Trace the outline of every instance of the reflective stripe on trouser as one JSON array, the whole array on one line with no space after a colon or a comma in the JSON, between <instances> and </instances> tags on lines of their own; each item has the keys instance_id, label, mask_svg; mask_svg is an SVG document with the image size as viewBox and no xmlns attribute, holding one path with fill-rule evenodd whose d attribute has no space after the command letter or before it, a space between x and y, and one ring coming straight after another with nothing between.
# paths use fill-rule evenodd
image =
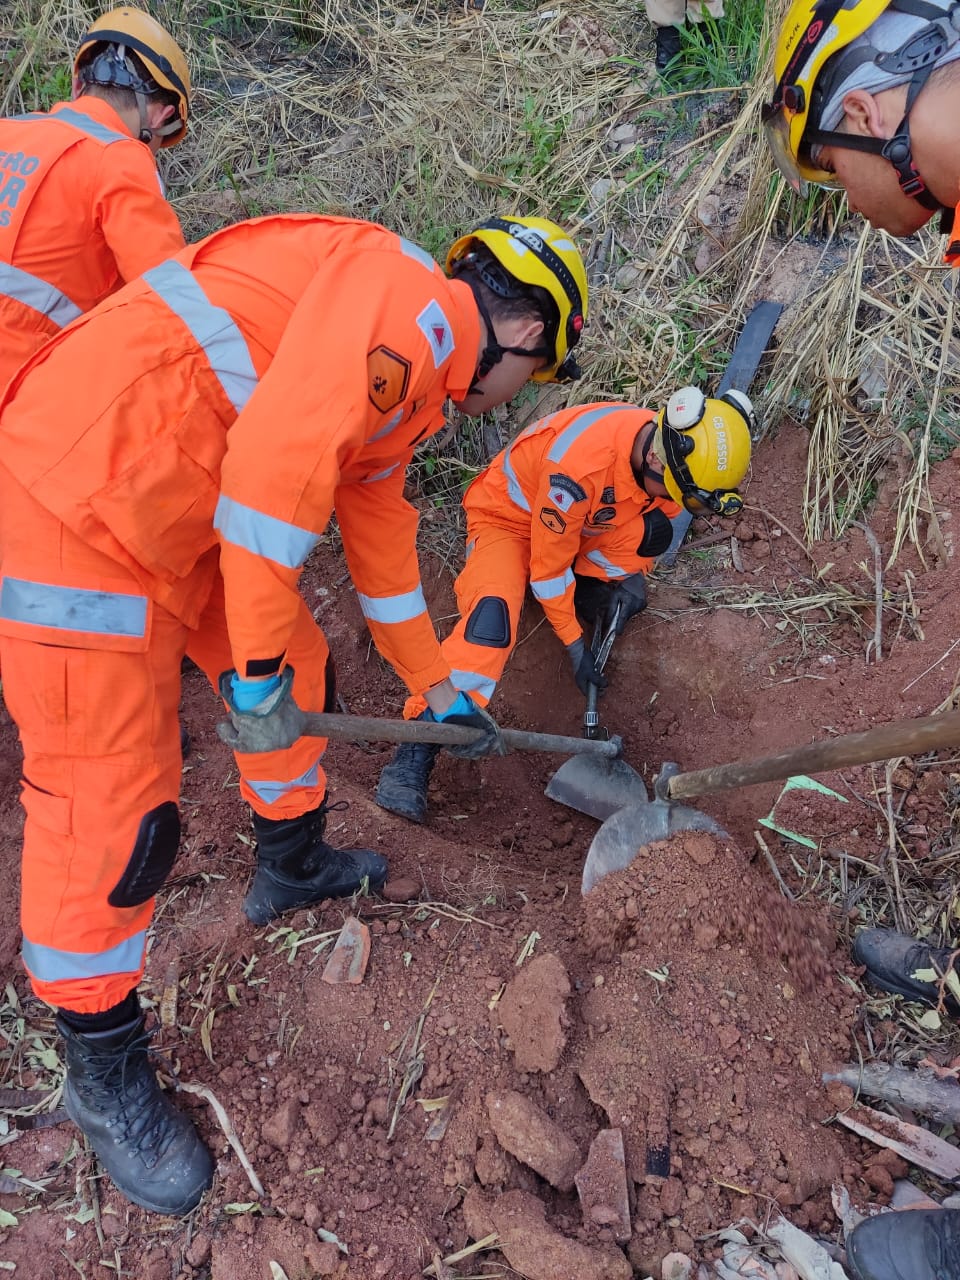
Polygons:
<instances>
[{"instance_id":1,"label":"reflective stripe on trouser","mask_svg":"<svg viewBox=\"0 0 960 1280\"><path fill-rule=\"evenodd\" d=\"M528 531L513 531L498 526L468 522L468 542L472 543L472 549L455 584L459 618L456 628L441 644L443 655L451 668L453 685L469 693L478 705L485 706L491 699L516 642L518 625L529 577L530 539ZM470 642L466 637L470 616L477 604L487 596L498 597L505 602L509 614L510 642L508 647L495 647ZM403 714L408 719L419 715L427 705L422 696L414 695L406 701Z\"/></svg>"},{"instance_id":2,"label":"reflective stripe on trouser","mask_svg":"<svg viewBox=\"0 0 960 1280\"><path fill-rule=\"evenodd\" d=\"M50 1004L80 1012L97 1012L120 1002L141 977L153 899L131 907L114 907L108 900L129 865L143 817L162 804L178 801L181 779L178 715L181 657L186 649L213 679L230 664L221 591L212 593L196 633L145 597L137 583L123 568L82 542L41 506L0 465L0 511L5 581L15 583L0 621L0 650L5 702L19 729L24 754L22 799L25 811L22 886L24 956L36 994ZM243 795L266 817L292 817L318 806L327 784L318 762L324 741L304 738L288 751L244 757ZM306 709L323 707L326 646L305 606L289 656L297 671L295 695ZM198 591L208 592L209 565L202 561L197 572ZM58 597L80 611L66 616L51 605ZM232 842L232 826L223 831L224 847ZM85 630L73 632L65 623L78 620ZM256 792L258 787L271 797L265 803Z\"/></svg>"}]
</instances>

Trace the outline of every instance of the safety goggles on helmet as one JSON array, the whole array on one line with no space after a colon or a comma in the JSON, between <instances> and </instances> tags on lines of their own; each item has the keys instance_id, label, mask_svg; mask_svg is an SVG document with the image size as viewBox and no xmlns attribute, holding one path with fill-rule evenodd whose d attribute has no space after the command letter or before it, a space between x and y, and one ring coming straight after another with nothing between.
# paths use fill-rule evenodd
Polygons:
<instances>
[{"instance_id":1,"label":"safety goggles on helmet","mask_svg":"<svg viewBox=\"0 0 960 1280\"><path fill-rule=\"evenodd\" d=\"M509 218L492 217L451 245L445 266L449 275L464 275L468 280L471 269L497 297L530 296L525 286L542 289L552 301L552 307L540 309L544 325L544 347L525 351L502 347L496 341L488 315L484 315L489 337L485 356L488 361L487 373L507 350L517 354L542 356L547 364L530 376L536 382L566 382L580 377L580 370L572 353L579 340L587 317L588 289L585 268L579 251L560 226L546 219L525 217ZM477 244L486 246L496 263L477 257Z\"/></svg>"},{"instance_id":2,"label":"safety goggles on helmet","mask_svg":"<svg viewBox=\"0 0 960 1280\"><path fill-rule=\"evenodd\" d=\"M794 190L802 194L807 183L830 189L843 188L835 174L817 162L824 146L883 156L895 169L901 190L931 212L941 212L947 224L952 224L953 211L944 209L930 192L913 162L908 116L919 93L944 53L960 39L960 4L939 5L917 0L797 0L790 8L781 26L774 62L777 81L771 100L760 109L765 135L776 165ZM904 115L893 137L887 140L819 129L818 125L825 103L858 65L868 59L909 83ZM878 52L867 46L853 46L889 8L929 20L896 50Z\"/></svg>"},{"instance_id":3,"label":"safety goggles on helmet","mask_svg":"<svg viewBox=\"0 0 960 1280\"><path fill-rule=\"evenodd\" d=\"M695 442L681 431L664 426L660 433L664 464L670 471L680 491L682 505L693 514L705 510L721 516L733 515L743 509L743 498L736 489L720 489L706 490L696 485L685 458L695 449Z\"/></svg>"}]
</instances>

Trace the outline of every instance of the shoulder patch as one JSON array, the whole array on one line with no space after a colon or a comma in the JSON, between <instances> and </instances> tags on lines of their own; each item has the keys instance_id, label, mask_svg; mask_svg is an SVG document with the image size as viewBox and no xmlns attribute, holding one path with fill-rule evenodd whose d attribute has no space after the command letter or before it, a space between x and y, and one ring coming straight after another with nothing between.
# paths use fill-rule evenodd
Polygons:
<instances>
[{"instance_id":1,"label":"shoulder patch","mask_svg":"<svg viewBox=\"0 0 960 1280\"><path fill-rule=\"evenodd\" d=\"M570 477L561 473L550 475L550 499L558 509L565 512L576 502L585 500L587 495L585 490L574 480Z\"/></svg>"},{"instance_id":2,"label":"shoulder patch","mask_svg":"<svg viewBox=\"0 0 960 1280\"><path fill-rule=\"evenodd\" d=\"M439 368L454 351L455 345L453 334L445 313L439 303L433 298L417 317L416 322L427 341L433 356L435 368Z\"/></svg>"},{"instance_id":3,"label":"shoulder patch","mask_svg":"<svg viewBox=\"0 0 960 1280\"><path fill-rule=\"evenodd\" d=\"M540 512L540 522L553 533L562 534L566 528L566 522L560 513L548 506L543 506Z\"/></svg>"},{"instance_id":4,"label":"shoulder patch","mask_svg":"<svg viewBox=\"0 0 960 1280\"><path fill-rule=\"evenodd\" d=\"M595 525L600 525L608 523L615 520L617 512L615 507L609 506L600 508L590 515L588 522Z\"/></svg>"},{"instance_id":5,"label":"shoulder patch","mask_svg":"<svg viewBox=\"0 0 960 1280\"><path fill-rule=\"evenodd\" d=\"M384 345L379 345L368 353L367 361L368 373L368 397L376 409L382 413L388 413L404 400L408 389L411 366L409 361Z\"/></svg>"},{"instance_id":6,"label":"shoulder patch","mask_svg":"<svg viewBox=\"0 0 960 1280\"><path fill-rule=\"evenodd\" d=\"M615 491L613 486L607 486L602 492L600 502L605 505L615 504L616 500Z\"/></svg>"}]
</instances>

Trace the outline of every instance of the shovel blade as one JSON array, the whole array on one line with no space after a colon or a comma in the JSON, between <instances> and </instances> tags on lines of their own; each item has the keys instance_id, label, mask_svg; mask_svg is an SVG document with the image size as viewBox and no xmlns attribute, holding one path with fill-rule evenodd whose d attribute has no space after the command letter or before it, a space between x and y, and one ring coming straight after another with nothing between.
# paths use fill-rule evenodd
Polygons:
<instances>
[{"instance_id":1,"label":"shovel blade","mask_svg":"<svg viewBox=\"0 0 960 1280\"><path fill-rule=\"evenodd\" d=\"M623 870L633 861L644 846L684 830L705 831L722 836L728 835L714 820L693 807L670 803L657 799L651 802L636 804L622 809L606 819L596 834L589 848L582 875L582 895L586 895L600 879L612 872Z\"/></svg>"},{"instance_id":2,"label":"shovel blade","mask_svg":"<svg viewBox=\"0 0 960 1280\"><path fill-rule=\"evenodd\" d=\"M551 799L602 821L625 807L644 804L647 800L647 789L640 775L620 757L613 758L587 755L576 755L567 760L549 779L544 793Z\"/></svg>"}]
</instances>

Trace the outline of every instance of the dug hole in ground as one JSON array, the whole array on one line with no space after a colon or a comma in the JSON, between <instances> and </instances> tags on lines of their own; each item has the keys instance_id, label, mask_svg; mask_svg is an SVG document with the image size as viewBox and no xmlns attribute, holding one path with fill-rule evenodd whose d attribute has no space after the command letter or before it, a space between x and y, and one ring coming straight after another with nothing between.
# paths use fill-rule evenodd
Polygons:
<instances>
[{"instance_id":1,"label":"dug hole in ground","mask_svg":"<svg viewBox=\"0 0 960 1280\"><path fill-rule=\"evenodd\" d=\"M907 1164L832 1124L839 1098L821 1085L821 1073L861 1057L957 1053L950 1030L906 1040L889 1002L864 1000L847 947L860 922L886 922L891 820L904 902L924 884L928 898L951 910L953 763L930 759L903 764L889 782L883 765L823 777L847 802L796 791L779 801L777 823L810 839L810 849L758 825L782 792L776 783L700 801L731 838L689 832L640 850L633 865L581 898L580 871L596 822L549 802L542 789L560 758L524 754L475 764L442 756L432 778L430 824L419 829L380 811L370 799L391 747L330 746L331 797L350 806L332 815L328 839L382 849L391 862L387 899L329 903L256 931L240 912L253 846L232 759L215 735L219 704L196 672L184 680L184 719L195 744L183 774L183 852L158 903L144 994L153 1003L164 1075L212 1089L264 1191L258 1195L208 1101L192 1092L178 1095L218 1157L216 1185L189 1221L161 1220L132 1207L101 1177L69 1121L46 1124L59 1074L50 1012L32 998L18 961L19 746L8 718L0 731L0 845L8 891L0 900L0 957L7 977L2 1030L6 1119L0 1255L16 1275L62 1280L132 1271L146 1280L341 1277L520 1276L536 1280L660 1275L664 1256L679 1251L697 1266L718 1254L717 1231L744 1219L759 1225L778 1215L835 1245L843 1241L830 1190L843 1185L857 1206L884 1204ZM802 547L783 530L799 530L806 432L785 423L765 449L744 519L707 556L688 551L652 584L650 608L615 646L602 718L650 783L664 758L694 768L934 710L952 693L955 664L949 607L958 587L954 561L903 553L887 577L881 662L865 661L875 631L873 558L860 532L841 545ZM356 714L398 714L402 691L371 646L341 559L331 543L308 566L302 589L332 641L344 702ZM494 709L506 725L577 734L582 708L560 648L532 602ZM320 977L346 915L356 914L370 927L370 957L362 983L331 985ZM958 463L948 458L933 473L941 529L949 530ZM426 587L435 618L452 612L449 571L426 564ZM759 830L795 902L785 897L754 835ZM891 535L881 496L871 524L881 543Z\"/></svg>"}]
</instances>

